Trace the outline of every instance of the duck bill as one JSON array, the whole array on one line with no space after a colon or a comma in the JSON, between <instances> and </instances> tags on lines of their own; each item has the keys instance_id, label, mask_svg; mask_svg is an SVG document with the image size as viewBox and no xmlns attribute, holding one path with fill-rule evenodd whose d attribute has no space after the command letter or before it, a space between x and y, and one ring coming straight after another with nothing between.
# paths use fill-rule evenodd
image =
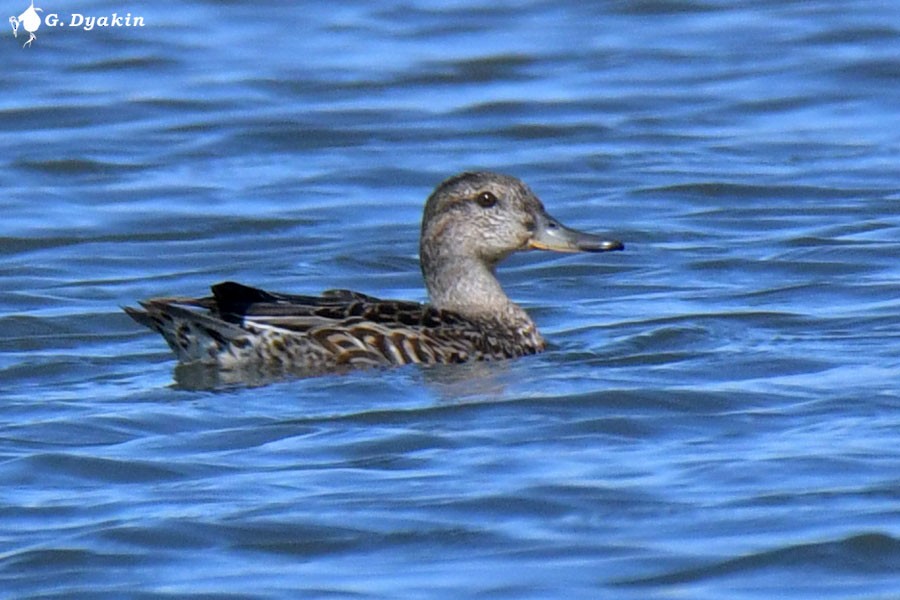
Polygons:
<instances>
[{"instance_id":1,"label":"duck bill","mask_svg":"<svg viewBox=\"0 0 900 600\"><path fill-rule=\"evenodd\" d=\"M537 216L535 231L526 246L530 249L536 249L560 252L602 252L624 250L624 244L617 240L610 240L596 235L583 232L566 227L547 214Z\"/></svg>"}]
</instances>

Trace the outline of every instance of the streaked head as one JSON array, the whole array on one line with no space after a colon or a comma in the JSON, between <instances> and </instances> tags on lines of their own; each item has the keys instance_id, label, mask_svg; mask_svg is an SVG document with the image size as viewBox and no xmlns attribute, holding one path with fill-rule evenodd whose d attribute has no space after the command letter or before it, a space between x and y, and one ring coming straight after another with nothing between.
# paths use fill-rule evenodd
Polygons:
<instances>
[{"instance_id":1,"label":"streaked head","mask_svg":"<svg viewBox=\"0 0 900 600\"><path fill-rule=\"evenodd\" d=\"M624 249L621 242L582 232L566 227L547 213L541 202L523 182L511 176L487 172L467 172L447 179L436 188L427 201L423 218L420 249L424 264L431 257L460 255L477 258L492 267L515 251L535 249L563 252L601 252Z\"/></svg>"}]
</instances>

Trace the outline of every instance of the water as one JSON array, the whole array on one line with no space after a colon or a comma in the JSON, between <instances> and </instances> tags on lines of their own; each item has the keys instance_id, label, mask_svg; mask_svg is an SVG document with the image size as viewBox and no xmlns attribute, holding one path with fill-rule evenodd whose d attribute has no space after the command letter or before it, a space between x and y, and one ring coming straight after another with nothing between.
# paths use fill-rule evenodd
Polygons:
<instances>
[{"instance_id":1,"label":"water","mask_svg":"<svg viewBox=\"0 0 900 600\"><path fill-rule=\"evenodd\" d=\"M37 5L47 12L142 15L145 28L40 28L31 49L7 30L0 40L5 75L0 81L0 279L0 597L9 598L839 598L900 598L900 266L900 117L900 9L888 2L477 2L221 3L84 3ZM607 256L514 256L500 272L508 293L530 311L553 347L545 354L501 363L430 369L408 368L213 390L182 386L165 343L128 319L119 307L153 295L198 295L225 278L297 293L344 286L380 296L425 299L417 264L418 221L424 198L441 178L467 168L497 169L524 178L556 216L573 227L616 235L628 250ZM19 14L27 2L5 2L3 14Z\"/></svg>"}]
</instances>

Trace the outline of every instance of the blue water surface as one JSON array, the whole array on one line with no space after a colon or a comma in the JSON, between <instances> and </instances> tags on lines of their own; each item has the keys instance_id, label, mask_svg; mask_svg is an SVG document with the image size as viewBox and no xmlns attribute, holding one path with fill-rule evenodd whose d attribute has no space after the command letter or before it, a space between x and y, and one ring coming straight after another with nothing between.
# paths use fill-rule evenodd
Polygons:
<instances>
[{"instance_id":1,"label":"blue water surface","mask_svg":"<svg viewBox=\"0 0 900 600\"><path fill-rule=\"evenodd\" d=\"M743 1L695 0L450 2L374 0L331 3L39 1L44 14L141 15L144 27L40 27L30 48L24 29L0 35L0 333L0 598L498 598L887 599L900 597L900 6L875 0ZM560 221L624 240L627 252L604 255L514 255L499 271L506 291L532 314L551 346L546 353L513 361L439 368L411 367L242 386L207 386L181 373L162 339L129 320L120 307L154 295L204 295L211 283L231 279L276 290L311 293L340 286L383 297L425 300L416 251L421 207L433 187L448 175L473 168L503 171L524 179ZM28 2L3 0L0 16L21 14Z\"/></svg>"}]
</instances>

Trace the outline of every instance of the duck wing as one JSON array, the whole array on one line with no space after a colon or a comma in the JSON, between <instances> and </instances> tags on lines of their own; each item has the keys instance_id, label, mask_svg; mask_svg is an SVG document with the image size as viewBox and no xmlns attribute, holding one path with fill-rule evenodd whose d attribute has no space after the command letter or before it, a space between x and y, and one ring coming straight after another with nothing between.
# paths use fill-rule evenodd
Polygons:
<instances>
[{"instance_id":1,"label":"duck wing","mask_svg":"<svg viewBox=\"0 0 900 600\"><path fill-rule=\"evenodd\" d=\"M383 299L348 290L328 290L321 296L311 296L274 293L232 282L213 285L214 310L224 321L237 322L246 327L266 326L308 337L335 357L337 364L360 366L368 364L453 363L484 358L480 349L484 344L483 327L451 311L440 310L428 305L415 302Z\"/></svg>"},{"instance_id":2,"label":"duck wing","mask_svg":"<svg viewBox=\"0 0 900 600\"><path fill-rule=\"evenodd\" d=\"M144 310L126 308L126 312L140 323L162 334L182 362L200 361L222 365L255 361L300 370L322 371L343 366L398 365L413 363L453 363L510 356L507 345L490 333L490 328L450 311L440 310L426 304L406 301L386 300L347 290L330 290L318 296L275 293L233 282L223 282L212 287L212 296L200 298L158 298L141 303Z\"/></svg>"}]
</instances>

